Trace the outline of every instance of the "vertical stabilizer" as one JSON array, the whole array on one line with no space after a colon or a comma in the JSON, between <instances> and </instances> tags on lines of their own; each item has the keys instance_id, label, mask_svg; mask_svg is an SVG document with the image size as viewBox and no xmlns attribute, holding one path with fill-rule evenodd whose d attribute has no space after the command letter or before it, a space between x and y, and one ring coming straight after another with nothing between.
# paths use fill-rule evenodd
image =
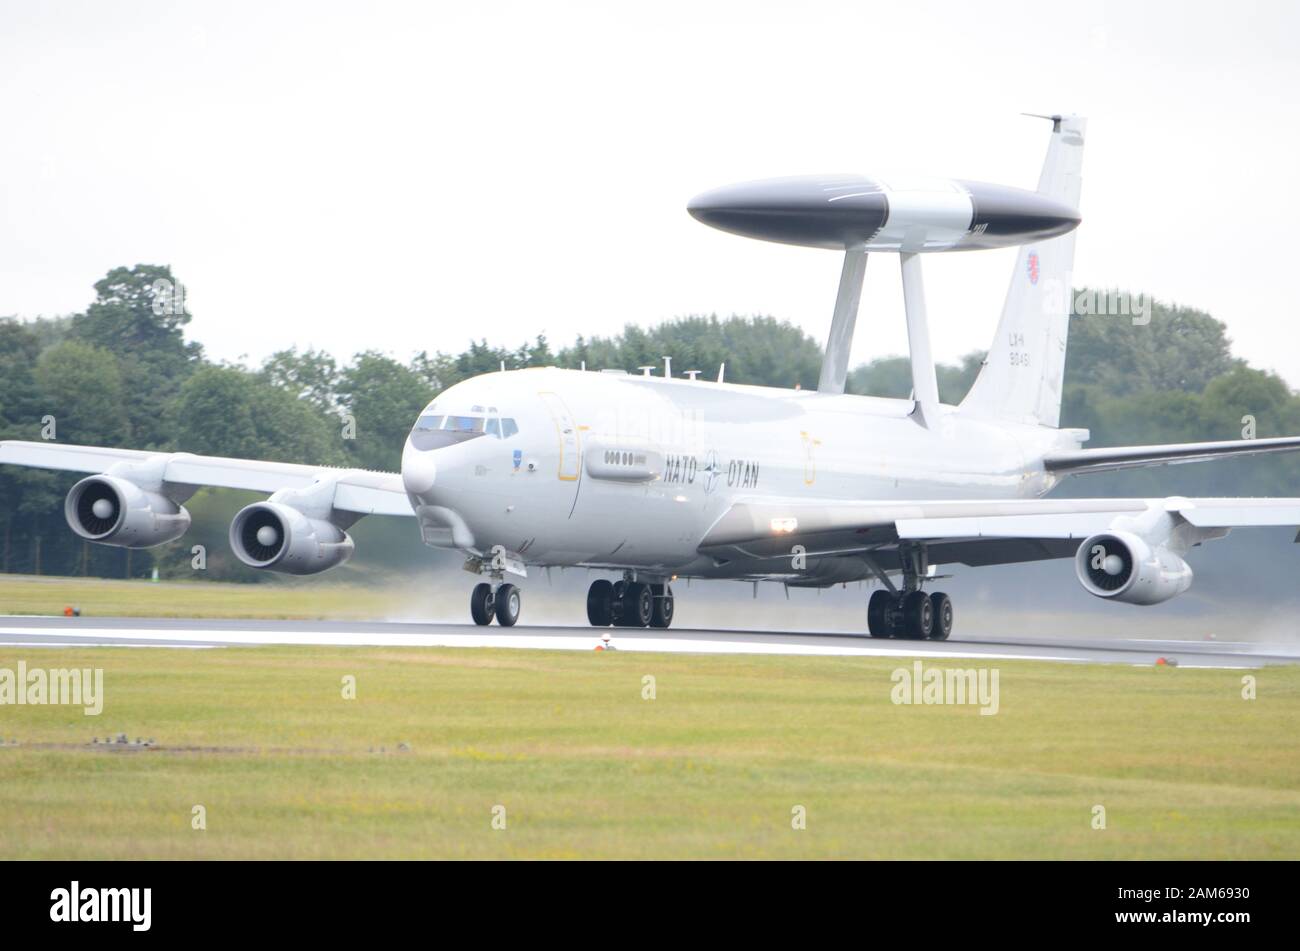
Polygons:
<instances>
[{"instance_id":1,"label":"vertical stabilizer","mask_svg":"<svg viewBox=\"0 0 1300 951\"><path fill-rule=\"evenodd\" d=\"M981 372L961 406L965 411L1057 427L1059 420L1070 306L1075 231L1062 236L1023 246L1019 252L996 335ZM1081 191L1081 170L1086 120L1077 116L1052 116L1053 131L1037 191L1077 209Z\"/></svg>"}]
</instances>

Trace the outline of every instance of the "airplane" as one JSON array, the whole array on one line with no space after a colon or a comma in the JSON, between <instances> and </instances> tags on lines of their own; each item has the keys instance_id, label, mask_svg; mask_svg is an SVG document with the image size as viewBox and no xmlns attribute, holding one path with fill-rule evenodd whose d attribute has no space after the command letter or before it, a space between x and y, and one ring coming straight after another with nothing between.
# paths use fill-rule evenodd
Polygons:
<instances>
[{"instance_id":1,"label":"airplane","mask_svg":"<svg viewBox=\"0 0 1300 951\"><path fill-rule=\"evenodd\" d=\"M202 486L267 492L233 518L228 539L238 560L254 568L305 576L345 563L355 550L347 529L371 513L413 517L426 545L462 551L466 569L480 578L470 596L473 622L514 626L521 614L520 582L533 568L582 567L601 575L589 585L585 604L590 625L668 628L674 617L675 580L732 579L812 588L869 580L868 636L946 640L953 628L953 601L932 588L940 565L986 566L1072 558L1082 588L1099 598L1140 605L1163 603L1191 586L1187 551L1238 526L1300 526L1300 498L1043 498L1067 475L1300 449L1300 437L1085 449L1087 430L1058 428L1086 120L1057 115L1036 191L961 181L879 179L856 175L814 176L728 186L696 197L687 210L704 223L753 238L842 250L845 260L817 390L753 386L672 374L666 359L664 373L534 368L489 373L448 387L421 412L404 444L400 473L25 441L0 441L0 463L88 473L65 497L65 516L74 533L97 543L139 548L177 540L191 523L183 504ZM1019 251L994 341L971 389L956 406L939 402L924 302L921 255L1019 245ZM910 399L871 398L843 393L868 254L899 254L914 387Z\"/></svg>"}]
</instances>

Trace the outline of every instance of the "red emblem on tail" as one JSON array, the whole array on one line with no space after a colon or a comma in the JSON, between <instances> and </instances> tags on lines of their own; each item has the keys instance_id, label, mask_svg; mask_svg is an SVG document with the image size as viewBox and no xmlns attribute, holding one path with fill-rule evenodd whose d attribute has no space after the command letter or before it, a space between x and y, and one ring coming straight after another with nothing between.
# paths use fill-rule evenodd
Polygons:
<instances>
[{"instance_id":1,"label":"red emblem on tail","mask_svg":"<svg viewBox=\"0 0 1300 951\"><path fill-rule=\"evenodd\" d=\"M1036 285L1039 278L1039 258L1036 252L1032 252L1028 255L1027 266L1029 279L1031 284Z\"/></svg>"}]
</instances>

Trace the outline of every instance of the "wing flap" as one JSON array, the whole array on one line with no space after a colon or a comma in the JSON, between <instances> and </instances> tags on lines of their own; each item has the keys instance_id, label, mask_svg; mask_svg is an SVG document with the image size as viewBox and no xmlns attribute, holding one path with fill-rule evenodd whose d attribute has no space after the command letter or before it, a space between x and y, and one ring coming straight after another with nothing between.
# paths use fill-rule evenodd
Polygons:
<instances>
[{"instance_id":1,"label":"wing flap","mask_svg":"<svg viewBox=\"0 0 1300 951\"><path fill-rule=\"evenodd\" d=\"M1269 526L1282 527L1300 526L1300 499L1272 498L1243 498L1239 499L1213 499L1189 500L1192 504L1178 508L1179 513L1186 521L1199 528L1265 527Z\"/></svg>"},{"instance_id":2,"label":"wing flap","mask_svg":"<svg viewBox=\"0 0 1300 951\"><path fill-rule=\"evenodd\" d=\"M1133 510L1112 509L1107 511L1077 512L1049 514L1033 514L1002 516L914 519L900 519L896 524L899 538L920 540L942 538L1059 539L1082 539L1109 528L1114 519Z\"/></svg>"}]
</instances>

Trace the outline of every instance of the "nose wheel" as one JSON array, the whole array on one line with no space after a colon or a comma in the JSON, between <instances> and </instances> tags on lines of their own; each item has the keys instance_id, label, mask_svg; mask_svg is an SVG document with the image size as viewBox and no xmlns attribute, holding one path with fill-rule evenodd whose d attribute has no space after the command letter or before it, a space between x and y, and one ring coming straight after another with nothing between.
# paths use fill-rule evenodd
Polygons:
<instances>
[{"instance_id":1,"label":"nose wheel","mask_svg":"<svg viewBox=\"0 0 1300 951\"><path fill-rule=\"evenodd\" d=\"M485 626L491 623L494 618L501 627L513 627L521 614L521 594L517 586L507 583L499 585L495 590L491 584L485 582L476 585L471 594L470 604L472 617L476 625Z\"/></svg>"}]
</instances>

